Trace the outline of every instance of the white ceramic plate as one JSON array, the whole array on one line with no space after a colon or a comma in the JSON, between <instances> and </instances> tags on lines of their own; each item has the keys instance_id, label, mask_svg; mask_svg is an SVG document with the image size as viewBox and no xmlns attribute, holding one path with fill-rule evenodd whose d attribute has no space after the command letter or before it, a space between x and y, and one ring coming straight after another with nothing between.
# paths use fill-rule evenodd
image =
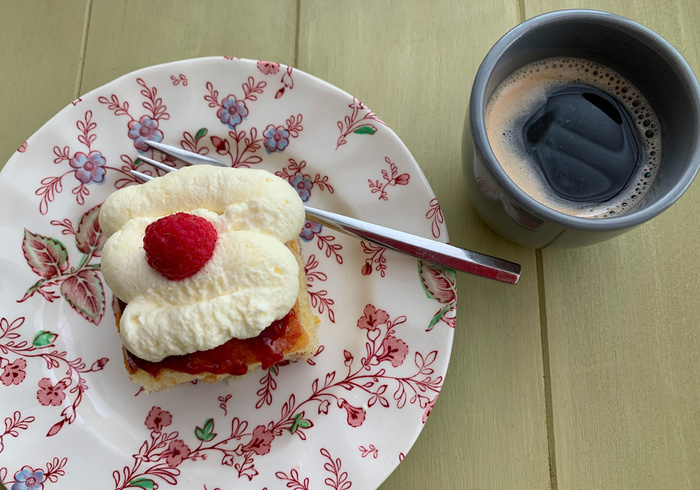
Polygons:
<instances>
[{"instance_id":1,"label":"white ceramic plate","mask_svg":"<svg viewBox=\"0 0 700 490\"><path fill-rule=\"evenodd\" d=\"M8 162L0 175L0 305L0 419L5 421L0 440L0 478L8 488L167 488L173 485L205 490L234 488L359 489L376 488L400 462L418 436L442 386L452 345L456 297L453 274L309 223L301 234L312 304L319 319L320 348L312 360L256 372L234 383L180 385L168 392L145 395L126 377L110 294L99 273L100 231L94 224L100 204L115 189L135 182L128 172L137 162L144 138L158 140L217 158L232 165L266 168L289 180L309 204L437 239L448 240L438 203L414 159L395 134L360 102L333 86L292 68L275 63L225 58L205 58L156 66L124 76L74 101L32 136Z\"/></svg>"}]
</instances>

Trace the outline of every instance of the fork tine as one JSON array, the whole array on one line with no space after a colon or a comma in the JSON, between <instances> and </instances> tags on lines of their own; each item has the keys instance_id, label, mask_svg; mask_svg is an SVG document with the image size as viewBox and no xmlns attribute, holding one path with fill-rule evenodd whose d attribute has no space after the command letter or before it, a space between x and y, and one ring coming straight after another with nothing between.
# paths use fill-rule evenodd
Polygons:
<instances>
[{"instance_id":1,"label":"fork tine","mask_svg":"<svg viewBox=\"0 0 700 490\"><path fill-rule=\"evenodd\" d=\"M138 159L145 163L165 171L170 172L176 170L176 168L167 165L147 157L140 156Z\"/></svg>"},{"instance_id":2,"label":"fork tine","mask_svg":"<svg viewBox=\"0 0 700 490\"><path fill-rule=\"evenodd\" d=\"M132 170L130 170L130 174L142 182L146 182L152 180L154 177L145 174L138 171Z\"/></svg>"},{"instance_id":3,"label":"fork tine","mask_svg":"<svg viewBox=\"0 0 700 490\"><path fill-rule=\"evenodd\" d=\"M227 165L208 157L184 150L180 148L148 140L144 142L149 146L164 153L187 163L194 165L199 165L204 164L222 166L227 167Z\"/></svg>"}]
</instances>

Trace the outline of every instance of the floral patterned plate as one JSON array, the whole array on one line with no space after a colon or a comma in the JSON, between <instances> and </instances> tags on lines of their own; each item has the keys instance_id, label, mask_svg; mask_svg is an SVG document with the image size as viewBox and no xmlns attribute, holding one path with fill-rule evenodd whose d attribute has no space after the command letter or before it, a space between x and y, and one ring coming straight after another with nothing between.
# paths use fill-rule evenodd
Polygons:
<instances>
[{"instance_id":1,"label":"floral patterned plate","mask_svg":"<svg viewBox=\"0 0 700 490\"><path fill-rule=\"evenodd\" d=\"M288 180L311 205L447 241L447 235L438 203L417 164L399 138L362 103L337 88L297 70L276 63L228 58L205 58L156 66L126 75L74 101L23 144L0 173L0 269L0 421L0 479L10 489L71 488L167 488L178 484L201 490L262 488L321 489L376 488L392 472L417 438L442 386L451 351L456 299L454 274L307 222L301 236L312 306L319 318L320 348L310 360L261 370L233 383L181 385L164 393L143 394L126 376L114 320L114 299L100 276L100 252L103 241L97 219L100 204L113 190L136 183L128 170L157 171L141 166L140 155L155 156L144 140L161 141L211 156L236 167L263 167Z\"/></svg>"}]
</instances>

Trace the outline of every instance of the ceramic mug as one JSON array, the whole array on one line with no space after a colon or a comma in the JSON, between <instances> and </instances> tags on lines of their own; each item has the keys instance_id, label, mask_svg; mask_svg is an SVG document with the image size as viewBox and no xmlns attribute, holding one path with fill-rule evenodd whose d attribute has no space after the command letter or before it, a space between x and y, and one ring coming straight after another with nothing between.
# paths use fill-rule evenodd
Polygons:
<instances>
[{"instance_id":1,"label":"ceramic mug","mask_svg":"<svg viewBox=\"0 0 700 490\"><path fill-rule=\"evenodd\" d=\"M694 73L679 53L666 41L653 31L624 17L604 12L587 10L564 10L547 13L528 20L512 29L495 44L484 59L475 77L463 137L463 164L469 198L476 211L489 227L508 240L532 248L557 247L572 247L593 244L616 236L655 217L678 200L694 179L700 165L700 86ZM657 173L647 193L633 206L622 214L603 218L583 217L552 209L517 186L499 163L487 136L485 121L485 110L489 99L501 82L518 69L530 63L552 57L573 57L597 62L614 70L634 84L654 108L661 128L661 154Z\"/></svg>"}]
</instances>

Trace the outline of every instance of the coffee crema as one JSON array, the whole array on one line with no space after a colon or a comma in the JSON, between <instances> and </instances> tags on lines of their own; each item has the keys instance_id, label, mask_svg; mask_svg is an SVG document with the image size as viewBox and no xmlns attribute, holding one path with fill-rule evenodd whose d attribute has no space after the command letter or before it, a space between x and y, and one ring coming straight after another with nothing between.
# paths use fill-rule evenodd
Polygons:
<instances>
[{"instance_id":1,"label":"coffee crema","mask_svg":"<svg viewBox=\"0 0 700 490\"><path fill-rule=\"evenodd\" d=\"M500 84L487 103L485 113L485 125L490 145L501 166L512 181L535 200L554 210L574 216L593 218L602 218L616 216L634 207L648 191L658 170L661 153L660 124L648 101L633 84L611 69L601 64L578 58L558 57L533 62L513 73ZM551 127L543 127L537 141L529 137L535 124L541 125L551 123ZM581 103L570 97L570 92L581 92ZM570 98L565 105L555 100L563 94ZM635 128L636 134L625 134L627 126ZM613 111L613 106L619 107L622 112ZM595 176L601 182L590 183Z\"/></svg>"}]
</instances>

